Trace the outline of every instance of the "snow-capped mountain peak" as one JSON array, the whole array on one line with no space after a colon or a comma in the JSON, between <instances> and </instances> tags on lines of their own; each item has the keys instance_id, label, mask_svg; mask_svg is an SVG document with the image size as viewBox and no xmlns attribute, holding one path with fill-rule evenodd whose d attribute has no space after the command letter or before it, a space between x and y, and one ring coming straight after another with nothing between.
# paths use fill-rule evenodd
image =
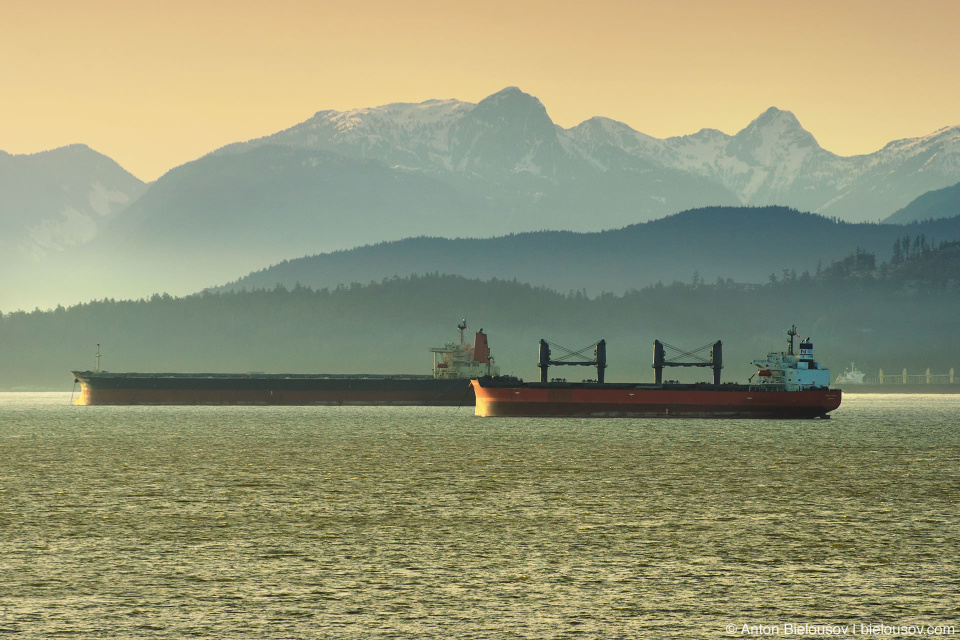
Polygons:
<instances>
[{"instance_id":1,"label":"snow-capped mountain peak","mask_svg":"<svg viewBox=\"0 0 960 640\"><path fill-rule=\"evenodd\" d=\"M821 150L813 135L803 128L793 113L771 107L734 136L730 144L730 151L743 161L769 165L782 159L785 152L795 153L801 150Z\"/></svg>"},{"instance_id":2,"label":"snow-capped mountain peak","mask_svg":"<svg viewBox=\"0 0 960 640\"><path fill-rule=\"evenodd\" d=\"M735 202L754 205L780 204L838 216L850 220L877 219L901 207L925 190L947 186L960 178L960 128L947 129L925 137L894 142L874 154L844 158L823 149L792 112L771 106L735 135L704 128L694 134L660 139L638 132L626 124L607 118L593 117L568 130L554 124L541 100L511 85L474 104L451 99L391 104L347 111L320 111L307 121L266 138L230 147L242 149L268 143L321 149L438 176L479 177L488 184L503 184L524 177L556 184L577 182L588 175L626 172L638 176L665 171L671 174L655 179L646 188L656 190L648 196L669 209L670 202L687 203L663 185L682 175L725 192ZM926 177L912 190L897 186L894 193L874 172L887 173L906 162ZM866 191L888 190L883 199L860 198L860 185L875 180ZM542 189L529 182L525 188L538 192Z\"/></svg>"}]
</instances>

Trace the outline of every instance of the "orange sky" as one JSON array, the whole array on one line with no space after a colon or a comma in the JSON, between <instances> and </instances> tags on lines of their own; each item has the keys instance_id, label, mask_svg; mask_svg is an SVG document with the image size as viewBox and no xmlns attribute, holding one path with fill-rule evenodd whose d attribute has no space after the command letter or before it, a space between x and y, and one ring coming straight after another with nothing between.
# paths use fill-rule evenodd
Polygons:
<instances>
[{"instance_id":1,"label":"orange sky","mask_svg":"<svg viewBox=\"0 0 960 640\"><path fill-rule=\"evenodd\" d=\"M595 115L609 116L655 137L690 134L706 126L734 134L771 105L792 111L823 147L841 155L868 154L894 139L919 136L960 123L960 48L957 44L960 0L580 0L489 0L477 3L430 0L269 1L4 0L0 28L0 151L28 154L80 141L109 156L146 181L220 146L285 129L323 109L343 109L451 97L473 102L512 84L540 98L555 122L567 128Z\"/></svg>"}]
</instances>

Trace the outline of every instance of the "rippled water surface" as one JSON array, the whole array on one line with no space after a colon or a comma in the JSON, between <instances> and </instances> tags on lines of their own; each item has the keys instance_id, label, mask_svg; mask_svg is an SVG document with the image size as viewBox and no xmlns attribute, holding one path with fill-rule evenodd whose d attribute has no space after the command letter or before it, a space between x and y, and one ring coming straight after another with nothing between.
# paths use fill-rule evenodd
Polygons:
<instances>
[{"instance_id":1,"label":"rippled water surface","mask_svg":"<svg viewBox=\"0 0 960 640\"><path fill-rule=\"evenodd\" d=\"M0 394L0 634L21 638L376 638L585 638L740 637L745 625L819 625L960 625L960 398L956 396L848 396L830 421L482 419L466 408L204 407L74 407L68 394Z\"/></svg>"}]
</instances>

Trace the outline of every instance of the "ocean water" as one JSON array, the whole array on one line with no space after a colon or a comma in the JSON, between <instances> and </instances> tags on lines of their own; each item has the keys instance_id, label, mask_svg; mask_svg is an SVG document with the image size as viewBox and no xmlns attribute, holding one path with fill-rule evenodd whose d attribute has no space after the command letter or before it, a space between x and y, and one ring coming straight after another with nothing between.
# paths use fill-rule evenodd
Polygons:
<instances>
[{"instance_id":1,"label":"ocean water","mask_svg":"<svg viewBox=\"0 0 960 640\"><path fill-rule=\"evenodd\" d=\"M831 421L695 420L483 419L466 408L264 407L74 407L68 394L0 394L0 635L21 638L697 638L834 635L875 638L957 634L960 627L960 396L847 396Z\"/></svg>"}]
</instances>

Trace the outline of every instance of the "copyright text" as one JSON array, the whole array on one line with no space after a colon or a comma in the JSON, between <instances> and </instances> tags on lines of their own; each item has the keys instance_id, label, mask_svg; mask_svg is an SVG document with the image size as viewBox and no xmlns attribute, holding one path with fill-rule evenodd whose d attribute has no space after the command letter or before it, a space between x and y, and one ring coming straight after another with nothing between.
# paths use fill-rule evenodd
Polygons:
<instances>
[{"instance_id":1,"label":"copyright text","mask_svg":"<svg viewBox=\"0 0 960 640\"><path fill-rule=\"evenodd\" d=\"M728 624L725 629L729 635L746 636L793 636L797 637L888 636L902 637L915 636L956 636L956 625L859 623L834 624L787 623L778 624Z\"/></svg>"}]
</instances>

